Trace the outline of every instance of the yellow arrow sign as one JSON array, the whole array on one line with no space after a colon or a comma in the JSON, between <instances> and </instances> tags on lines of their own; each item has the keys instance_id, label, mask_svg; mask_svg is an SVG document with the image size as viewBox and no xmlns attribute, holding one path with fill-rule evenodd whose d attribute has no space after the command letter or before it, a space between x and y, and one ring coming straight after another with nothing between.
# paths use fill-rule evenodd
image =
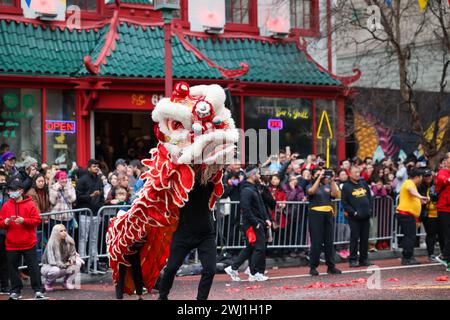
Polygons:
<instances>
[{"instance_id":1,"label":"yellow arrow sign","mask_svg":"<svg viewBox=\"0 0 450 320\"><path fill-rule=\"evenodd\" d=\"M331 126L328 115L326 111L323 111L321 117L321 118L317 131L317 137L318 139L322 139L321 133L324 120L325 118L329 133L329 137L326 138L333 138L333 132L331 128Z\"/></svg>"},{"instance_id":2,"label":"yellow arrow sign","mask_svg":"<svg viewBox=\"0 0 450 320\"><path fill-rule=\"evenodd\" d=\"M327 142L326 149L327 147L326 154L326 165L328 169L330 166L330 139L333 139L333 133L327 112L323 111L322 113L320 122L317 131L317 138L319 139L323 139L321 133L324 120L325 120L327 125L329 135L330 136L326 137Z\"/></svg>"}]
</instances>

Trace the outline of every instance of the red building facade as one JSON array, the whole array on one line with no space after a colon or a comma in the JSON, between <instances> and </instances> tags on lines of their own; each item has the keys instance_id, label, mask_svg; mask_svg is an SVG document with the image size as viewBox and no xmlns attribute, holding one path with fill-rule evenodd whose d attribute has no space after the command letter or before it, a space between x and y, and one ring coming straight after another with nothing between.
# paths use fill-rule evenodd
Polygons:
<instances>
[{"instance_id":1,"label":"red building facade","mask_svg":"<svg viewBox=\"0 0 450 320\"><path fill-rule=\"evenodd\" d=\"M81 9L81 24L75 28L62 21L48 21L24 18L18 0L1 0L0 5L0 142L10 144L13 151L22 151L50 163L57 162L68 167L74 161L83 166L91 157L98 157L104 145L113 145L116 151L126 144L125 140L139 136L144 137L146 148L154 142L150 113L157 101L164 96L166 63L172 63L173 82L186 81L191 85L217 83L227 89L228 103L240 128L267 129L273 123L283 124L280 134L281 147L289 146L303 155L324 152L325 142L315 138L322 111L328 112L335 133L331 145L333 163L345 157L344 99L350 92L347 86L359 77L359 72L349 78L336 76L314 61L307 51L304 37L320 36L318 25L318 1L305 0L309 5L292 7L291 22L293 27L285 38L280 39L259 35L257 0L225 1L226 21L224 32L220 34L191 31L189 19L189 0L182 0L180 9L171 23L172 60L168 60L164 50L163 13L154 10L151 0L123 0L106 4L102 1L67 0L67 4L77 4Z\"/></svg>"}]
</instances>

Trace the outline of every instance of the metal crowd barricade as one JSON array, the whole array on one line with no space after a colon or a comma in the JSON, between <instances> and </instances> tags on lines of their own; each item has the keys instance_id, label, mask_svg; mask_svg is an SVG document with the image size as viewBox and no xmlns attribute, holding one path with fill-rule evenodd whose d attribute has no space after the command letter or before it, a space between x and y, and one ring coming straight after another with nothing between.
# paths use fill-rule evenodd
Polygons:
<instances>
[{"instance_id":1,"label":"metal crowd barricade","mask_svg":"<svg viewBox=\"0 0 450 320\"><path fill-rule=\"evenodd\" d=\"M64 211L45 213L40 214L41 218L41 225L37 229L37 250L39 262L41 262L42 256L51 234L54 225L59 224L63 224L66 228L69 234L74 240L76 244L78 253L79 252L80 245L79 241L82 228L80 228L80 217L81 215L85 216L87 220L92 222L93 214L91 210L87 208L82 208L78 209L75 209ZM92 254L85 250L85 254L81 255L81 258L91 263L92 259ZM94 240L89 237L89 244ZM25 268L24 262L20 268L21 269Z\"/></svg>"},{"instance_id":2,"label":"metal crowd barricade","mask_svg":"<svg viewBox=\"0 0 450 320\"><path fill-rule=\"evenodd\" d=\"M115 217L120 210L124 210L127 211L132 205L109 205L101 207L98 211L97 227L99 231L99 236L97 245L98 249L98 253L96 257L94 257L94 262L96 262L102 258L108 259L108 255L106 243L106 236L110 222L111 218ZM93 274L97 273L97 263L94 263L94 269Z\"/></svg>"},{"instance_id":3,"label":"metal crowd barricade","mask_svg":"<svg viewBox=\"0 0 450 320\"><path fill-rule=\"evenodd\" d=\"M308 202L298 202L286 201L284 202L277 202L277 206L273 212L269 212L278 228L273 232L273 242L268 244L268 248L306 248L310 246L308 223ZM240 230L242 218L240 213L239 202L235 201L229 201L219 200L215 209L217 243L218 249L240 249L245 247L245 238ZM395 203L393 199L389 197L377 197L373 199L373 215L372 220L375 236L370 237L370 241L389 240L392 244L396 241L395 236L395 229L396 224L395 213ZM340 199L333 202L335 216L334 227L334 245L340 245L349 244L350 240L350 230L347 218L344 213Z\"/></svg>"}]
</instances>

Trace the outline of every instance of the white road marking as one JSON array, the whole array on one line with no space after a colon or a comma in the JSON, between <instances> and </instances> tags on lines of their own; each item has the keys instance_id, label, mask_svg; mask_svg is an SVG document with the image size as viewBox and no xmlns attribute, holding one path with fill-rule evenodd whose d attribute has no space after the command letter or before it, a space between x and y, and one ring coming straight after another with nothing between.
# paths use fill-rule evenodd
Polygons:
<instances>
[{"instance_id":1,"label":"white road marking","mask_svg":"<svg viewBox=\"0 0 450 320\"><path fill-rule=\"evenodd\" d=\"M443 265L439 263L428 263L426 264L415 265L405 266L381 267L376 267L376 265L371 266L370 269L366 268L362 269L348 270L342 271L343 274L360 273L368 273L368 271L372 271L377 270L377 271L390 270L397 270L404 269L417 268L434 266ZM312 277L311 275L307 274L301 274L299 275L295 275L283 276L273 277L269 276L269 280L274 280L285 279L296 278L309 277L317 279L317 277ZM250 282L247 280L242 280L242 278L240 282ZM326 273L320 273L320 275L329 275Z\"/></svg>"}]
</instances>

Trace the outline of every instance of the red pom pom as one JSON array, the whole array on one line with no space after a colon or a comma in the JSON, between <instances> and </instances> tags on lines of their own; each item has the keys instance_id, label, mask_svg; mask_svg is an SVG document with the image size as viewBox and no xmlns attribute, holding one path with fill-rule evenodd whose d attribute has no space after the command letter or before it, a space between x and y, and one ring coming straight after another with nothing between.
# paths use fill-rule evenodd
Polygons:
<instances>
[{"instance_id":1,"label":"red pom pom","mask_svg":"<svg viewBox=\"0 0 450 320\"><path fill-rule=\"evenodd\" d=\"M171 97L171 101L173 102L176 100L183 100L188 96L190 92L190 88L188 84L185 82L180 82L176 84Z\"/></svg>"}]
</instances>

